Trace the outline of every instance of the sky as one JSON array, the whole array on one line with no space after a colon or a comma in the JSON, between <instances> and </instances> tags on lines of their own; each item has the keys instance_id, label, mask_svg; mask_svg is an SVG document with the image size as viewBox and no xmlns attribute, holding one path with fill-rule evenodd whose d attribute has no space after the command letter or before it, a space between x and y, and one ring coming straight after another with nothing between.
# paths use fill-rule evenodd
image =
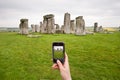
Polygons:
<instances>
[{"instance_id":1,"label":"sky","mask_svg":"<svg viewBox=\"0 0 120 80\"><path fill-rule=\"evenodd\" d=\"M95 22L99 22L98 23L99 26L108 27L119 27L120 25L120 0L0 0L0 27L19 27L20 21L20 19L25 18L29 19L29 28L31 24L40 24L40 21L43 21L43 16L49 14L54 14L55 16L55 23L61 25L59 26L63 25L64 18L64 14L67 12L71 14L71 20L75 20L75 18L79 16L83 16L83 17L85 21L85 25L88 26L93 26Z\"/></svg>"}]
</instances>

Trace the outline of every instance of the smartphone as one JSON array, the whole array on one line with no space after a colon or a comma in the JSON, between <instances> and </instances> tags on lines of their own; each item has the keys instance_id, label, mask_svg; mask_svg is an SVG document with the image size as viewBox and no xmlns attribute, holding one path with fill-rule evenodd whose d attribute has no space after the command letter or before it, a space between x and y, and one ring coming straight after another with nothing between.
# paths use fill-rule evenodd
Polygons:
<instances>
[{"instance_id":1,"label":"smartphone","mask_svg":"<svg viewBox=\"0 0 120 80\"><path fill-rule=\"evenodd\" d=\"M52 47L52 48L53 62L56 63L58 61L56 60L60 60L62 64L64 64L65 58L65 44L62 42L53 42Z\"/></svg>"}]
</instances>

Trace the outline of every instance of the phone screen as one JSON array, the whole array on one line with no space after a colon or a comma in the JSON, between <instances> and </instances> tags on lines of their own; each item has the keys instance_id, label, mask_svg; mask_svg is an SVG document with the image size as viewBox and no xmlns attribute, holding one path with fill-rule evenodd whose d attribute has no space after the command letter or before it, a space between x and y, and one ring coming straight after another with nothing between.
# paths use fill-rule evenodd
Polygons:
<instances>
[{"instance_id":1,"label":"phone screen","mask_svg":"<svg viewBox=\"0 0 120 80\"><path fill-rule=\"evenodd\" d=\"M54 58L58 59L62 59L64 57L63 54L63 46L54 46Z\"/></svg>"},{"instance_id":2,"label":"phone screen","mask_svg":"<svg viewBox=\"0 0 120 80\"><path fill-rule=\"evenodd\" d=\"M60 60L62 64L63 62L64 64L64 57L65 47L63 42L54 42L52 47L53 53L53 61L55 64L57 60Z\"/></svg>"}]
</instances>

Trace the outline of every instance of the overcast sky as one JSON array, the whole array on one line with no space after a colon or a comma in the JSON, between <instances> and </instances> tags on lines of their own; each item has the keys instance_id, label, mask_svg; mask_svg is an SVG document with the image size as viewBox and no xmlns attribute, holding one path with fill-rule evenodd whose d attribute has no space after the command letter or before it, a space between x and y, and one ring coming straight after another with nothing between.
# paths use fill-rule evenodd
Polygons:
<instances>
[{"instance_id":1,"label":"overcast sky","mask_svg":"<svg viewBox=\"0 0 120 80\"><path fill-rule=\"evenodd\" d=\"M29 26L32 24L39 24L41 20L42 22L43 20L43 16L47 14L54 14L55 16L55 23L57 23L60 25L62 25L63 24L64 14L65 13L67 12L71 14L71 19L75 19L78 16L83 16L84 20L85 18L86 26L93 26L94 22L98 22L99 26L101 25L104 27L110 26L108 27L116 26L120 26L120 0L0 0L0 27L17 27L19 26L20 20L21 18L25 18L29 19Z\"/></svg>"}]
</instances>

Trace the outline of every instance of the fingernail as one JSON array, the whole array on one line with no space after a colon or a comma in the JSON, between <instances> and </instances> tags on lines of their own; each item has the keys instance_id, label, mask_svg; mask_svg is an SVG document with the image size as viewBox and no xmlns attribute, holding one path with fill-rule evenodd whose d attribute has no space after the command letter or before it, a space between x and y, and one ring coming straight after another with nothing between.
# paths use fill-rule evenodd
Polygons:
<instances>
[{"instance_id":1,"label":"fingernail","mask_svg":"<svg viewBox=\"0 0 120 80\"><path fill-rule=\"evenodd\" d=\"M57 60L57 63L59 63L59 60Z\"/></svg>"}]
</instances>

